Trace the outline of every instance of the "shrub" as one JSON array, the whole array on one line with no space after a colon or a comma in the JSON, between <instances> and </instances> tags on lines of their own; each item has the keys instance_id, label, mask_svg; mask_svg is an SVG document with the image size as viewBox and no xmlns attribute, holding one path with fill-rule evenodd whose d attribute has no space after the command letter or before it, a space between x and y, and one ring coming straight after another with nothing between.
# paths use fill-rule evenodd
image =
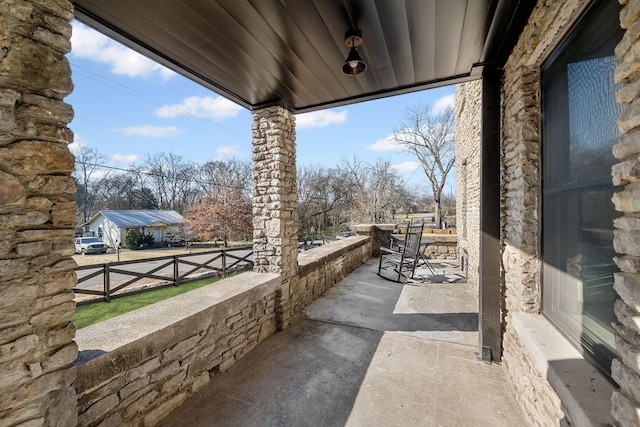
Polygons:
<instances>
[{"instance_id":1,"label":"shrub","mask_svg":"<svg viewBox=\"0 0 640 427\"><path fill-rule=\"evenodd\" d=\"M148 233L146 234L141 236L141 244L142 244L148 247L152 246L155 242L155 240L152 234Z\"/></svg>"},{"instance_id":2,"label":"shrub","mask_svg":"<svg viewBox=\"0 0 640 427\"><path fill-rule=\"evenodd\" d=\"M139 249L139 248L141 241L142 236L141 235L137 230L131 229L126 234L124 238L124 244L126 248L131 249Z\"/></svg>"}]
</instances>

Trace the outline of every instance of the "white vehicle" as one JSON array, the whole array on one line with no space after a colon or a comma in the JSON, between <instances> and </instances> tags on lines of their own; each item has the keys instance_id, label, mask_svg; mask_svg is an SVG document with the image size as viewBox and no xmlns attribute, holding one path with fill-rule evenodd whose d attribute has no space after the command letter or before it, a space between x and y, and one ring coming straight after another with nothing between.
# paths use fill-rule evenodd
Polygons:
<instances>
[{"instance_id":1,"label":"white vehicle","mask_svg":"<svg viewBox=\"0 0 640 427\"><path fill-rule=\"evenodd\" d=\"M100 239L96 237L81 237L75 239L75 252L84 255L92 253L107 253L108 246Z\"/></svg>"}]
</instances>

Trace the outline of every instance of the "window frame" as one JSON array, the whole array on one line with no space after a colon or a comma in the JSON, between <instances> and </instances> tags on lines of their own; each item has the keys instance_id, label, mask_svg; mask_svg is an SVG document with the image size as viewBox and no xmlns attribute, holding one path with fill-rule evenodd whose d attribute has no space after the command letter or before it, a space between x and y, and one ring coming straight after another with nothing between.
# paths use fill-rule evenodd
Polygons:
<instances>
[{"instance_id":1,"label":"window frame","mask_svg":"<svg viewBox=\"0 0 640 427\"><path fill-rule=\"evenodd\" d=\"M544 240L545 232L545 201L549 194L545 189L545 164L547 156L545 152L545 109L545 79L544 75L571 46L585 29L592 25L598 13L604 11L608 5L606 0L599 0L591 3L582 13L549 55L541 64L539 69L540 93L540 114L539 177L540 207L539 235L540 259L539 267L540 275L540 312L554 327L561 334L587 359L612 382L616 383L611 379L611 360L618 356L615 352L595 341L589 335L584 333L583 322L578 328L575 323L561 317L552 315L549 309L545 307L545 244ZM586 186L580 184L576 185L568 185L556 191L560 193L574 191L577 195L581 191L591 191L605 188L617 190L611 181L593 180ZM555 154L561 150L569 151L566 146L556 150ZM618 1L610 0L610 4L614 3L620 8ZM623 32L618 25L616 31ZM547 288L546 292L554 291ZM610 229L614 229L613 222Z\"/></svg>"}]
</instances>

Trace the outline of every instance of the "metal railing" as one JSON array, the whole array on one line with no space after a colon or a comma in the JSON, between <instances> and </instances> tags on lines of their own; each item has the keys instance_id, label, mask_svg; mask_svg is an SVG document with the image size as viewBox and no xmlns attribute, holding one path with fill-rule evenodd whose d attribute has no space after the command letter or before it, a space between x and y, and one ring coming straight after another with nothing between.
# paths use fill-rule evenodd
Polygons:
<instances>
[{"instance_id":1,"label":"metal railing","mask_svg":"<svg viewBox=\"0 0 640 427\"><path fill-rule=\"evenodd\" d=\"M102 299L107 302L114 297L144 292L170 286L174 286L191 281L209 277L225 277L230 273L253 268L253 252L252 245L230 249L214 250L205 252L148 258L137 260L80 266L74 269L78 277L77 285L73 290L75 294L100 296L100 298L78 301L79 304L98 301Z\"/></svg>"}]
</instances>

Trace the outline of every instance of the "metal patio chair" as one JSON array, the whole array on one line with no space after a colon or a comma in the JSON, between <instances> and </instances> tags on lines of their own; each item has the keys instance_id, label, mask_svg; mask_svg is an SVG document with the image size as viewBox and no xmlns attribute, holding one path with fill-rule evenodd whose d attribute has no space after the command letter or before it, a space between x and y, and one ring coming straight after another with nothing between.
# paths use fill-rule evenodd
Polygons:
<instances>
[{"instance_id":1,"label":"metal patio chair","mask_svg":"<svg viewBox=\"0 0 640 427\"><path fill-rule=\"evenodd\" d=\"M421 241L424 223L418 224L408 224L406 230L403 240L399 242L397 249L381 247L381 252L378 271L378 275L383 278L400 283L406 282L409 278L413 278L416 267L421 258Z\"/></svg>"}]
</instances>

